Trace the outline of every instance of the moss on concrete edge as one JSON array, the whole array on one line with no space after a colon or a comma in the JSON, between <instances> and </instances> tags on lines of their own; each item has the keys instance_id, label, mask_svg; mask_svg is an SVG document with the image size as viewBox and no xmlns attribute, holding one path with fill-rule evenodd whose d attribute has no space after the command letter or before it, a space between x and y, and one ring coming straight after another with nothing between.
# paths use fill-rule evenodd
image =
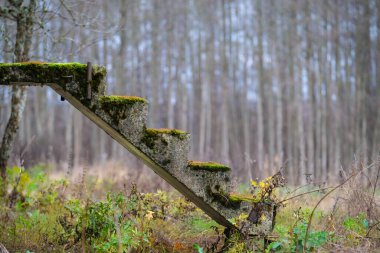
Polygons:
<instances>
[{"instance_id":1,"label":"moss on concrete edge","mask_svg":"<svg viewBox=\"0 0 380 253\"><path fill-rule=\"evenodd\" d=\"M172 136L177 137L182 140L183 139L185 139L189 134L186 132L181 130L175 129L169 129L163 128L161 129L147 128L145 132L146 134L147 135L151 137L156 137L163 134L171 135Z\"/></svg>"},{"instance_id":2,"label":"moss on concrete edge","mask_svg":"<svg viewBox=\"0 0 380 253\"><path fill-rule=\"evenodd\" d=\"M161 136L165 135L169 135L177 138L180 140L185 140L189 134L189 133L186 132L181 130L173 129L162 129L146 128L144 132L143 136L141 140L145 145L151 149L154 149L155 144L157 140L161 139L161 140L164 144L168 145L168 142Z\"/></svg>"},{"instance_id":3,"label":"moss on concrete edge","mask_svg":"<svg viewBox=\"0 0 380 253\"><path fill-rule=\"evenodd\" d=\"M53 63L34 61L30 61L26 62L6 63L0 63L0 68L5 67L9 68L10 67L18 67L27 68L33 66L43 67L56 68L66 68L68 69L87 68L87 65L85 64L80 63L76 62L62 63Z\"/></svg>"},{"instance_id":4,"label":"moss on concrete edge","mask_svg":"<svg viewBox=\"0 0 380 253\"><path fill-rule=\"evenodd\" d=\"M66 89L66 83L75 82L78 86L76 94L72 94L77 98L82 97L86 97L87 89L87 65L75 62L69 63L51 63L31 61L32 62L10 63L0 63L0 84L6 84L19 82L40 84L55 83ZM92 91L96 93L102 93L105 89L105 78L107 71L104 67L94 64L92 67Z\"/></svg>"},{"instance_id":5,"label":"moss on concrete edge","mask_svg":"<svg viewBox=\"0 0 380 253\"><path fill-rule=\"evenodd\" d=\"M99 97L99 102L104 106L113 105L111 106L130 105L136 103L147 103L149 102L145 99L140 97L132 96L124 96L112 95L110 96L103 96Z\"/></svg>"},{"instance_id":6,"label":"moss on concrete edge","mask_svg":"<svg viewBox=\"0 0 380 253\"><path fill-rule=\"evenodd\" d=\"M225 172L231 170L230 168L224 165L218 163L212 162L207 162L193 161L189 161L188 166L190 169L195 170L202 170L214 172L221 171Z\"/></svg>"},{"instance_id":7,"label":"moss on concrete edge","mask_svg":"<svg viewBox=\"0 0 380 253\"><path fill-rule=\"evenodd\" d=\"M60 73L63 75L67 74L78 75L85 75L87 70L87 66L88 65L74 62L72 63L51 63L39 62L31 61L33 62L9 63L0 63L0 79L1 81L9 79L9 81L22 81L24 80L14 80L12 79L19 77L14 75L15 71L20 71L19 75L23 74L25 76L30 80L25 80L25 81L38 82L42 83L46 82L52 82L62 76L57 75ZM62 77L66 79L63 81L67 81L67 77ZM95 69L98 69L97 65Z\"/></svg>"},{"instance_id":8,"label":"moss on concrete edge","mask_svg":"<svg viewBox=\"0 0 380 253\"><path fill-rule=\"evenodd\" d=\"M233 203L238 203L245 202L256 203L260 201L260 199L259 198L255 198L255 196L248 194L243 194L231 193L228 197L229 201Z\"/></svg>"}]
</instances>

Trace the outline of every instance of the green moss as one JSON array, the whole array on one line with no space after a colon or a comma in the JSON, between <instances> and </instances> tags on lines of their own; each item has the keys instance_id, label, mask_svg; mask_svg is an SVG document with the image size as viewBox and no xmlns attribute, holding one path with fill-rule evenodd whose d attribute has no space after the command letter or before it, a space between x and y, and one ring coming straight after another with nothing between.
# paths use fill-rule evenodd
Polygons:
<instances>
[{"instance_id":1,"label":"green moss","mask_svg":"<svg viewBox=\"0 0 380 253\"><path fill-rule=\"evenodd\" d=\"M99 102L100 108L106 112L110 117L114 125L118 125L121 120L128 118L130 122L134 122L139 116L143 111L144 105L148 103L145 99L139 97L129 96L99 96ZM138 107L133 107L134 104Z\"/></svg>"},{"instance_id":2,"label":"green moss","mask_svg":"<svg viewBox=\"0 0 380 253\"><path fill-rule=\"evenodd\" d=\"M238 209L240 206L242 202L246 202L254 204L255 203L259 203L261 200L253 195L245 194L228 193L221 191L218 192L212 191L210 186L208 186L207 189L208 194L214 198L214 200L229 208ZM263 201L266 202L268 201Z\"/></svg>"},{"instance_id":3,"label":"green moss","mask_svg":"<svg viewBox=\"0 0 380 253\"><path fill-rule=\"evenodd\" d=\"M168 129L164 128L160 129L156 129L148 128L150 129L146 129L146 132L151 135L155 135L168 134L172 136L175 136L180 138L181 139L187 138L185 136L189 134L184 131L176 129Z\"/></svg>"},{"instance_id":4,"label":"green moss","mask_svg":"<svg viewBox=\"0 0 380 253\"><path fill-rule=\"evenodd\" d=\"M32 62L23 62L21 63L0 63L0 81L18 82L19 81L43 83L50 82L55 82L58 80L63 79L63 81L67 82L67 76L70 74L73 78L80 77L84 77L84 81L86 81L85 79L87 71L87 65L78 63L54 63Z\"/></svg>"},{"instance_id":5,"label":"green moss","mask_svg":"<svg viewBox=\"0 0 380 253\"><path fill-rule=\"evenodd\" d=\"M104 106L106 107L111 106L130 105L134 104L135 103L147 103L149 102L145 99L140 97L130 96L117 96L111 95L113 96L103 96L99 98L100 103Z\"/></svg>"},{"instance_id":6,"label":"green moss","mask_svg":"<svg viewBox=\"0 0 380 253\"><path fill-rule=\"evenodd\" d=\"M259 198L255 198L255 196L248 194L241 194L231 193L228 198L230 202L239 203L243 202L247 202L256 203L260 201L260 199Z\"/></svg>"},{"instance_id":7,"label":"green moss","mask_svg":"<svg viewBox=\"0 0 380 253\"><path fill-rule=\"evenodd\" d=\"M220 171L230 171L230 168L224 165L218 163L212 162L207 162L193 161L189 161L188 166L190 169L195 170L202 170L215 172Z\"/></svg>"},{"instance_id":8,"label":"green moss","mask_svg":"<svg viewBox=\"0 0 380 253\"><path fill-rule=\"evenodd\" d=\"M27 82L44 84L45 83L56 83L66 89L66 84L73 81L78 84L79 88L78 93L73 95L80 99L86 98L87 88L87 65L79 63L55 63L33 62L24 62L20 63L0 63L0 84L7 84L11 82ZM93 65L92 78L92 82L91 84L93 92L98 93L105 88L101 84L105 81L106 72L105 68L97 65Z\"/></svg>"},{"instance_id":9,"label":"green moss","mask_svg":"<svg viewBox=\"0 0 380 253\"><path fill-rule=\"evenodd\" d=\"M185 140L188 135L189 134L185 132L180 130L174 129L155 129L150 128L146 129L143 137L141 141L148 147L153 150L156 143L156 141L157 141L161 139L162 142L166 147L169 143L164 139L160 137L164 134L170 135L176 137L181 140Z\"/></svg>"},{"instance_id":10,"label":"green moss","mask_svg":"<svg viewBox=\"0 0 380 253\"><path fill-rule=\"evenodd\" d=\"M216 192L212 190L210 186L206 186L206 190L210 196L212 196L214 200L220 203L224 206L230 208L237 209L239 208L242 201L238 200L233 201L233 200L230 199L230 194L225 192L221 191Z\"/></svg>"}]
</instances>

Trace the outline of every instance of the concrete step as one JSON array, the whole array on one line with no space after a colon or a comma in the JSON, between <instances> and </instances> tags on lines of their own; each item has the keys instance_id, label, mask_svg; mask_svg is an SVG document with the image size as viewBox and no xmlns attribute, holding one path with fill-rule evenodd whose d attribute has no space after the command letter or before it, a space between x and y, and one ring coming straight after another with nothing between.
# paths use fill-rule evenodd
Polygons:
<instances>
[{"instance_id":1,"label":"concrete step","mask_svg":"<svg viewBox=\"0 0 380 253\"><path fill-rule=\"evenodd\" d=\"M139 143L145 132L148 112L148 101L144 98L132 96L100 96L98 100L98 105L95 110L95 113L105 121L112 127L123 135L132 143L136 145Z\"/></svg>"},{"instance_id":2,"label":"concrete step","mask_svg":"<svg viewBox=\"0 0 380 253\"><path fill-rule=\"evenodd\" d=\"M215 196L223 195L229 192L231 187L230 180L230 173L231 169L224 165L218 163L212 162L190 161L187 163L185 183L190 189L194 191L196 195L202 198L209 203L216 201Z\"/></svg>"},{"instance_id":3,"label":"concrete step","mask_svg":"<svg viewBox=\"0 0 380 253\"><path fill-rule=\"evenodd\" d=\"M74 97L79 100L84 104L88 106L93 105L92 101L105 94L106 88L106 70L104 66L92 65L88 76L87 66L86 64L76 63L55 63L33 62L24 62L22 63L6 63L0 64L0 84L11 85L36 86L49 85L56 89L61 89L70 93ZM90 82L91 92L90 97L88 95L88 87Z\"/></svg>"},{"instance_id":4,"label":"concrete step","mask_svg":"<svg viewBox=\"0 0 380 253\"><path fill-rule=\"evenodd\" d=\"M140 141L140 142L136 144L139 149L148 156L152 158L155 162L164 168L172 175L177 177L183 173L182 170L186 167L187 163L187 159L190 147L190 134L186 132L180 130L174 129L162 129L146 128Z\"/></svg>"}]
</instances>

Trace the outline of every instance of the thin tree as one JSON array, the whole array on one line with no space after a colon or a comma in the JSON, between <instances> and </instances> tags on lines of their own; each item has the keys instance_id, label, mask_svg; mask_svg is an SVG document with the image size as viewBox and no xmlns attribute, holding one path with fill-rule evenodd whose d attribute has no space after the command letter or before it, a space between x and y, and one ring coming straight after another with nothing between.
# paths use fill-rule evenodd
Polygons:
<instances>
[{"instance_id":1,"label":"thin tree","mask_svg":"<svg viewBox=\"0 0 380 253\"><path fill-rule=\"evenodd\" d=\"M30 0L29 5L25 6L23 5L23 1L8 1L8 7L0 7L0 14L1 16L11 20L16 23L16 36L14 48L14 62L21 62L29 60L29 55L32 42L33 28L36 10L36 0ZM2 177L6 178L6 170L7 164L12 148L13 142L16 136L24 109L27 93L25 87L12 86L11 113L4 132L0 148L0 172Z\"/></svg>"}]
</instances>

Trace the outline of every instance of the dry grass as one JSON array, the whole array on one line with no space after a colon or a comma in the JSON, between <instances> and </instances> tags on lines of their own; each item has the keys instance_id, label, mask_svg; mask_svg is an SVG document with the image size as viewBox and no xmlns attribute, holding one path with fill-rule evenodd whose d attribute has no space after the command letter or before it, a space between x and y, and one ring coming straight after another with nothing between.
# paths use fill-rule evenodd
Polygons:
<instances>
[{"instance_id":1,"label":"dry grass","mask_svg":"<svg viewBox=\"0 0 380 253\"><path fill-rule=\"evenodd\" d=\"M67 178L71 185L76 187L71 187L71 193L76 194L84 190L91 195L90 197L94 199L100 199L104 196L106 192L113 192L124 191L133 184L137 184L140 192L155 192L158 190L163 190L168 191L173 188L150 169L144 166L142 168L136 169L131 168L123 162L109 161L100 164L89 167L85 166L78 166L71 169L69 174L67 171L52 171L49 176L50 178L55 179Z\"/></svg>"}]
</instances>

